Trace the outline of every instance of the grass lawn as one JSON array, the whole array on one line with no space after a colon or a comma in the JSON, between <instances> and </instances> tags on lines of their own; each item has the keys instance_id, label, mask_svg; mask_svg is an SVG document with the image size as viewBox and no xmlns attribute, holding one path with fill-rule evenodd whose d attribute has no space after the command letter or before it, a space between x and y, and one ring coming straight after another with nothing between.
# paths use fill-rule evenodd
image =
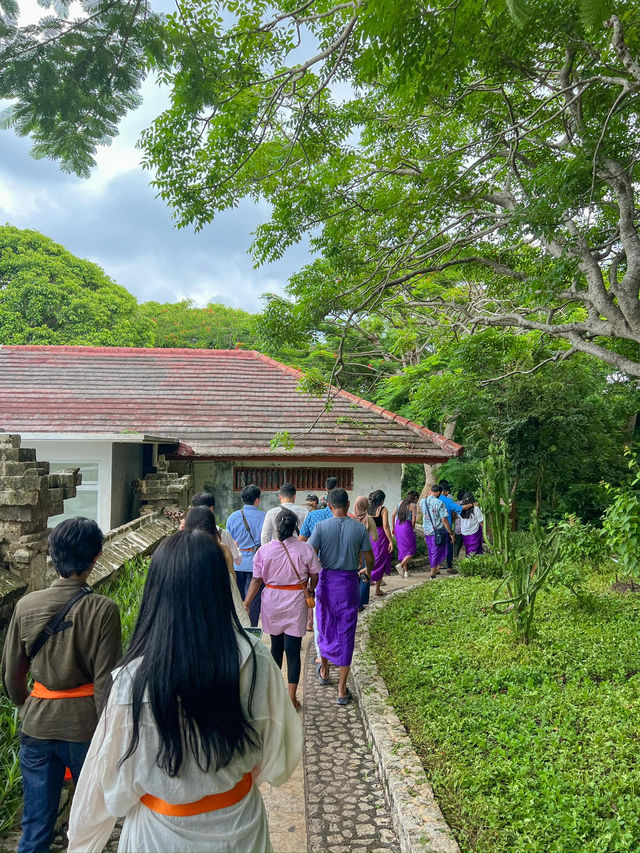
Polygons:
<instances>
[{"instance_id":1,"label":"grass lawn","mask_svg":"<svg viewBox=\"0 0 640 853\"><path fill-rule=\"evenodd\" d=\"M528 646L514 645L509 618L492 613L490 606L496 581L470 577L427 584L393 599L373 618L371 649L389 689L394 706L407 727L428 774L441 807L464 851L607 851L640 850L640 595L607 594L602 578L590 611L581 609L570 592L559 587L540 593L537 606L538 637Z\"/></svg>"}]
</instances>

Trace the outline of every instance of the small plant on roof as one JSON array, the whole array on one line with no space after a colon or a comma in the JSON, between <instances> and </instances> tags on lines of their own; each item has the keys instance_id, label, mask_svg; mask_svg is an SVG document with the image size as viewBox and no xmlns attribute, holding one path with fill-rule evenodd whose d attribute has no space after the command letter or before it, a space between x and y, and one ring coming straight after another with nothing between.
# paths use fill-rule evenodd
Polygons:
<instances>
[{"instance_id":1,"label":"small plant on roof","mask_svg":"<svg viewBox=\"0 0 640 853\"><path fill-rule=\"evenodd\" d=\"M289 432L285 430L276 433L270 441L270 449L272 452L280 448L287 450L291 450L294 448L295 444Z\"/></svg>"}]
</instances>

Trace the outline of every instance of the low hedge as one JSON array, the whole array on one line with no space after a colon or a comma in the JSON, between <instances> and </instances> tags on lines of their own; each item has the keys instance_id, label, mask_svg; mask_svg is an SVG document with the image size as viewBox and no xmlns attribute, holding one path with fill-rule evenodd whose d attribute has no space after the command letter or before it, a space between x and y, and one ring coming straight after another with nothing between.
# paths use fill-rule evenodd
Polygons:
<instances>
[{"instance_id":1,"label":"low hedge","mask_svg":"<svg viewBox=\"0 0 640 853\"><path fill-rule=\"evenodd\" d=\"M396 707L422 759L442 809L464 851L612 851L640 849L640 777L636 768L640 735L640 596L596 592L594 608L586 612L569 591L556 587L538 597L537 638L529 647L514 644L508 616L495 615L490 608L495 581L471 577L424 585L391 601L372 619L372 649Z\"/></svg>"}]
</instances>

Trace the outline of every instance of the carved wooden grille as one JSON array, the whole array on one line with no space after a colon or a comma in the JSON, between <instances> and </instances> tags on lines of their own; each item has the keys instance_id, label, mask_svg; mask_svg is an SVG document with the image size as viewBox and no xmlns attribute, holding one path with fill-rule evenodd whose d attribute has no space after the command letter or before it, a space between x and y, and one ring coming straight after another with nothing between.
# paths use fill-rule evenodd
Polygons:
<instances>
[{"instance_id":1,"label":"carved wooden grille","mask_svg":"<svg viewBox=\"0 0 640 853\"><path fill-rule=\"evenodd\" d=\"M343 467L339 468L311 467L280 468L272 467L234 467L233 472L233 491L241 491L246 485L255 484L263 491L277 491L283 483L291 483L300 492L322 494L325 490L325 482L328 477L338 477L338 486L347 490L352 490L354 473L353 468Z\"/></svg>"}]
</instances>

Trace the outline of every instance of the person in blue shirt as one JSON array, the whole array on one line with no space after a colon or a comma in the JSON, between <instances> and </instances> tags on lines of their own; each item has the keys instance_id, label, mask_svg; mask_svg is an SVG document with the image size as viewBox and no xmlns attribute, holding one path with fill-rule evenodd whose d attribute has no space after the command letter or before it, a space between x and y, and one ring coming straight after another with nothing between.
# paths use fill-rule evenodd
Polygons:
<instances>
[{"instance_id":1,"label":"person in blue shirt","mask_svg":"<svg viewBox=\"0 0 640 853\"><path fill-rule=\"evenodd\" d=\"M448 518L451 529L454 529L454 524L453 513L460 515L468 505L458 503L452 499L450 495L451 487L450 483L444 479L439 482L441 489L440 501L444 504L447 511ZM457 570L453 569L453 554L454 542L448 542L447 551L447 571L451 574L457 573Z\"/></svg>"},{"instance_id":2,"label":"person in blue shirt","mask_svg":"<svg viewBox=\"0 0 640 853\"><path fill-rule=\"evenodd\" d=\"M265 514L259 507L261 495L261 490L257 485L251 484L242 489L241 496L243 503L243 508L234 512L227 519L226 529L238 545L241 556L241 564L235 567L236 580L243 602L253 579L253 558L261 543L261 535ZM249 614L252 627L256 627L259 619L261 592L252 600Z\"/></svg>"},{"instance_id":3,"label":"person in blue shirt","mask_svg":"<svg viewBox=\"0 0 640 853\"><path fill-rule=\"evenodd\" d=\"M317 523L332 518L333 516L330 506L322 509L314 510L308 513L302 525L299 538L303 541L307 541L310 537Z\"/></svg>"}]
</instances>

